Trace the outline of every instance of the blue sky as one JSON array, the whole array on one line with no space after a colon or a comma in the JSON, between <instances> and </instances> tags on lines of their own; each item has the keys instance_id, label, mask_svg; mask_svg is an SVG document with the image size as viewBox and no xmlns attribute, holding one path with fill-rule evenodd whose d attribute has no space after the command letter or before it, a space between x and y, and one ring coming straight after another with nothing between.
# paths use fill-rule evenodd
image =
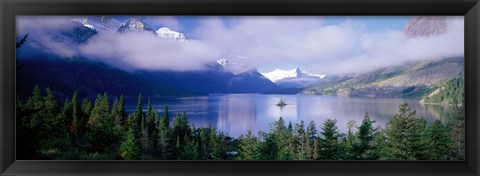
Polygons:
<instances>
[{"instance_id":1,"label":"blue sky","mask_svg":"<svg viewBox=\"0 0 480 176\"><path fill-rule=\"evenodd\" d=\"M411 17L409 16L320 16L316 17L312 17L324 22L325 25L337 25L344 22L349 21L353 21L359 23L365 24L367 32L381 32L389 30L394 30L401 31L405 25ZM209 17L201 16L176 16L172 18L175 18L182 27L178 31L183 33L190 38L194 37L194 32L200 24L202 20L204 20ZM235 17L226 17L220 17L225 25L228 26L234 25L239 19ZM165 27L162 25L155 25L155 27ZM255 19L254 15L250 18ZM171 28L171 26L165 26ZM302 18L301 16L297 18Z\"/></svg>"}]
</instances>

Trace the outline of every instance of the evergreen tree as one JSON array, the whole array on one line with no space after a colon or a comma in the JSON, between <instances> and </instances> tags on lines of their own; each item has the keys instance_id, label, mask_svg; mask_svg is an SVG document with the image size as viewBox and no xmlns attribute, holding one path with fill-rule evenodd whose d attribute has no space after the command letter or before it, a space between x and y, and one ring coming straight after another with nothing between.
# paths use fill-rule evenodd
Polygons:
<instances>
[{"instance_id":1,"label":"evergreen tree","mask_svg":"<svg viewBox=\"0 0 480 176\"><path fill-rule=\"evenodd\" d=\"M26 103L29 104L29 102L33 103L33 107L31 108L35 109L38 109L42 107L43 107L43 99L40 88L38 84L36 84L33 89L32 94L34 95L28 100L30 101Z\"/></svg>"},{"instance_id":2,"label":"evergreen tree","mask_svg":"<svg viewBox=\"0 0 480 176\"><path fill-rule=\"evenodd\" d=\"M151 103L150 102L150 98L148 99L147 112L147 128L149 139L152 142L156 141L158 136L158 135L155 134L158 134L157 128L158 118L157 111L153 108ZM153 135L154 134L156 135Z\"/></svg>"},{"instance_id":3,"label":"evergreen tree","mask_svg":"<svg viewBox=\"0 0 480 176\"><path fill-rule=\"evenodd\" d=\"M310 156L309 155L309 159L314 159L313 157L314 151L315 153L314 146L314 142L317 137L317 132L316 125L312 119L309 124L306 130L306 134L308 139L310 139L307 142L307 150Z\"/></svg>"},{"instance_id":4,"label":"evergreen tree","mask_svg":"<svg viewBox=\"0 0 480 176\"><path fill-rule=\"evenodd\" d=\"M85 98L82 103L81 110L83 114L89 117L92 109L93 109L93 107L91 103L88 99L89 98Z\"/></svg>"},{"instance_id":5,"label":"evergreen tree","mask_svg":"<svg viewBox=\"0 0 480 176\"><path fill-rule=\"evenodd\" d=\"M222 147L220 142L220 138L217 136L216 129L211 127L209 135L208 150L207 149L209 156L207 157L211 160L219 160L223 158L225 156L223 156L226 151Z\"/></svg>"},{"instance_id":6,"label":"evergreen tree","mask_svg":"<svg viewBox=\"0 0 480 176\"><path fill-rule=\"evenodd\" d=\"M121 95L119 99L116 98L112 107L112 117L114 118L115 124L118 128L125 129L126 129L126 126L127 116L125 112L125 104L123 95Z\"/></svg>"},{"instance_id":7,"label":"evergreen tree","mask_svg":"<svg viewBox=\"0 0 480 176\"><path fill-rule=\"evenodd\" d=\"M191 131L185 112L182 112L182 114L177 114L177 116L175 118L173 129L175 137L180 137L180 139L182 139L186 136L190 136L191 135ZM181 142L179 143L184 144L182 140L179 141Z\"/></svg>"},{"instance_id":8,"label":"evergreen tree","mask_svg":"<svg viewBox=\"0 0 480 176\"><path fill-rule=\"evenodd\" d=\"M385 158L392 160L417 160L426 159L426 147L425 127L426 123L425 120L419 119L415 116L417 111L411 109L405 102L404 104L400 105L398 114L395 114L393 118L388 122L386 126L385 131L386 144L389 150L388 154Z\"/></svg>"},{"instance_id":9,"label":"evergreen tree","mask_svg":"<svg viewBox=\"0 0 480 176\"><path fill-rule=\"evenodd\" d=\"M86 137L89 144L91 150L98 152L108 152L113 150L117 145L118 141L120 141L120 136L122 135L120 129L115 126L113 118L110 116L108 98L106 93L102 96L98 95L93 108L91 112L91 115L88 121L88 129Z\"/></svg>"},{"instance_id":10,"label":"evergreen tree","mask_svg":"<svg viewBox=\"0 0 480 176\"><path fill-rule=\"evenodd\" d=\"M319 133L321 134L319 142L319 154L318 152L319 157L318 158L322 160L335 160L339 159L340 151L340 144L339 140L341 136L336 125L337 120L327 119L324 122L322 129L323 130Z\"/></svg>"},{"instance_id":11,"label":"evergreen tree","mask_svg":"<svg viewBox=\"0 0 480 176\"><path fill-rule=\"evenodd\" d=\"M252 135L252 131L250 129L244 137L243 135L239 137L240 142L239 147L239 154L238 159L241 160L260 160L261 158L260 145L260 141L258 141L258 139Z\"/></svg>"},{"instance_id":12,"label":"evergreen tree","mask_svg":"<svg viewBox=\"0 0 480 176\"><path fill-rule=\"evenodd\" d=\"M64 103L63 107L61 109L61 115L63 120L64 118L64 127L65 131L69 131L71 136L74 136L73 132L71 131L71 127L73 120L73 108L72 101L71 101L67 98Z\"/></svg>"},{"instance_id":13,"label":"evergreen tree","mask_svg":"<svg viewBox=\"0 0 480 176\"><path fill-rule=\"evenodd\" d=\"M142 95L140 94L138 98L136 111L135 111L133 119L134 123L133 125L134 131L136 135L136 138L139 139L143 137L143 133L145 132L145 119L143 111L142 100Z\"/></svg>"},{"instance_id":14,"label":"evergreen tree","mask_svg":"<svg viewBox=\"0 0 480 176\"><path fill-rule=\"evenodd\" d=\"M170 128L169 127L170 123L169 120L169 116L168 107L166 104L164 108L164 112L163 116L160 121L160 125L162 129Z\"/></svg>"},{"instance_id":15,"label":"evergreen tree","mask_svg":"<svg viewBox=\"0 0 480 176\"><path fill-rule=\"evenodd\" d=\"M198 160L200 159L199 152L199 146L197 141L192 141L190 142L185 142L187 143L183 146L183 150L181 151L182 155L181 153L182 158L179 157L179 159L184 160Z\"/></svg>"},{"instance_id":16,"label":"evergreen tree","mask_svg":"<svg viewBox=\"0 0 480 176\"><path fill-rule=\"evenodd\" d=\"M177 142L171 137L173 137L173 133L171 129L167 124L167 126L163 126L162 122L158 124L157 123L158 135L158 139L157 146L160 160L161 159L165 159L163 160L170 159L176 159L177 157L175 151L175 147L174 142Z\"/></svg>"},{"instance_id":17,"label":"evergreen tree","mask_svg":"<svg viewBox=\"0 0 480 176\"><path fill-rule=\"evenodd\" d=\"M309 143L311 144L312 150L313 148L314 141L317 137L317 132L316 125L313 120L311 121L310 122L307 128L308 133L309 132L310 136L309 140L310 139Z\"/></svg>"},{"instance_id":18,"label":"evergreen tree","mask_svg":"<svg viewBox=\"0 0 480 176\"><path fill-rule=\"evenodd\" d=\"M215 152L219 153L217 154L220 158L218 159L227 160L229 156L228 157L227 153L229 150L229 145L231 141L229 140L232 139L225 134L226 133L220 132L218 136L217 135L216 140L217 141L215 144L216 147L214 151Z\"/></svg>"},{"instance_id":19,"label":"evergreen tree","mask_svg":"<svg viewBox=\"0 0 480 176\"><path fill-rule=\"evenodd\" d=\"M72 121L70 127L70 132L73 136L77 144L79 144L78 130L79 126L79 122L83 120L82 119L80 107L78 100L78 98L77 91L75 91L72 97L72 102L71 100L72 108Z\"/></svg>"},{"instance_id":20,"label":"evergreen tree","mask_svg":"<svg viewBox=\"0 0 480 176\"><path fill-rule=\"evenodd\" d=\"M51 89L47 87L45 90L46 90L46 94L47 94L44 98L45 109L47 112L48 117L52 118L56 118L58 113L59 113L59 109L60 109Z\"/></svg>"},{"instance_id":21,"label":"evergreen tree","mask_svg":"<svg viewBox=\"0 0 480 176\"><path fill-rule=\"evenodd\" d=\"M199 131L199 140L200 142L199 147L200 155L200 159L205 160L209 159L208 158L208 150L207 152L208 146L208 136L210 129L206 128L200 128Z\"/></svg>"},{"instance_id":22,"label":"evergreen tree","mask_svg":"<svg viewBox=\"0 0 480 176\"><path fill-rule=\"evenodd\" d=\"M78 123L79 119L81 118L80 115L81 112L79 102L78 100L78 96L77 91L75 91L72 97L72 102L71 100L72 105L73 113L72 115L73 119L74 122Z\"/></svg>"},{"instance_id":23,"label":"evergreen tree","mask_svg":"<svg viewBox=\"0 0 480 176\"><path fill-rule=\"evenodd\" d=\"M356 137L353 130L352 129L356 127L355 121L354 120L350 120L347 124L348 131L347 136L347 138L344 145L345 151L345 153L343 159L351 160L356 158L356 151L354 147L356 140L355 139Z\"/></svg>"},{"instance_id":24,"label":"evergreen tree","mask_svg":"<svg viewBox=\"0 0 480 176\"><path fill-rule=\"evenodd\" d=\"M374 142L376 134L376 130L373 127L373 123L375 123L375 121L370 120L370 119L367 112L359 128L358 126L358 131L356 136L357 140L355 142L353 146L353 148L355 152L355 158L352 159L363 160L371 160L378 159L376 154L374 153L375 147L376 147Z\"/></svg>"},{"instance_id":25,"label":"evergreen tree","mask_svg":"<svg viewBox=\"0 0 480 176\"><path fill-rule=\"evenodd\" d=\"M381 128L376 128L376 134L374 137L373 143L372 146L375 146L371 153L369 154L372 158L376 158L380 160L387 160L390 158L386 156L390 155L389 154L390 149L388 148L386 139L385 130Z\"/></svg>"},{"instance_id":26,"label":"evergreen tree","mask_svg":"<svg viewBox=\"0 0 480 176\"><path fill-rule=\"evenodd\" d=\"M26 39L27 39L29 34L28 34L24 35L24 36L20 41L16 43L16 49L20 48L26 41Z\"/></svg>"},{"instance_id":27,"label":"evergreen tree","mask_svg":"<svg viewBox=\"0 0 480 176\"><path fill-rule=\"evenodd\" d=\"M110 115L109 112L109 108L108 99L105 99L105 96L98 94L96 99L94 107L92 108L90 117L88 121L88 125L91 126L93 126L100 123L102 118L107 117Z\"/></svg>"},{"instance_id":28,"label":"evergreen tree","mask_svg":"<svg viewBox=\"0 0 480 176\"><path fill-rule=\"evenodd\" d=\"M278 149L278 154L276 158L278 160L289 160L293 158L294 154L292 150L293 148L291 143L293 138L292 135L293 128L291 129L287 128L284 121L282 117L280 117L278 121L274 122L274 129L272 132L275 136L276 141ZM291 127L291 123L289 123L290 125L289 126Z\"/></svg>"},{"instance_id":29,"label":"evergreen tree","mask_svg":"<svg viewBox=\"0 0 480 176\"><path fill-rule=\"evenodd\" d=\"M451 142L449 136L449 131L447 127L443 125L441 121L437 120L433 122L428 129L428 133L427 133L429 137L428 143L429 159L434 160L447 160L449 155L452 150Z\"/></svg>"},{"instance_id":30,"label":"evergreen tree","mask_svg":"<svg viewBox=\"0 0 480 176\"><path fill-rule=\"evenodd\" d=\"M45 90L46 90L46 95L44 98L45 111L44 113L46 121L46 129L49 130L48 134L53 137L53 136L58 137L63 137L65 133L66 134L67 134L65 129L64 126L66 119L59 117L60 109L51 89L47 87Z\"/></svg>"},{"instance_id":31,"label":"evergreen tree","mask_svg":"<svg viewBox=\"0 0 480 176\"><path fill-rule=\"evenodd\" d=\"M37 102L34 104L40 104L44 106L33 114L35 121L33 128L37 128L32 135L36 136L38 140L38 146L37 151L40 155L46 159L54 159L60 155L62 151L64 151L69 147L70 141L68 133L66 130L65 125L66 119L61 113L60 107L54 97L53 92L48 86L45 90L46 95L42 97L43 101L37 99L37 101L42 101L42 103Z\"/></svg>"},{"instance_id":32,"label":"evergreen tree","mask_svg":"<svg viewBox=\"0 0 480 176\"><path fill-rule=\"evenodd\" d=\"M136 160L141 159L140 154L140 150L135 139L134 132L135 131L131 128L129 128L128 133L127 131L126 137L122 143L119 150L119 154L123 159L130 160Z\"/></svg>"},{"instance_id":33,"label":"evergreen tree","mask_svg":"<svg viewBox=\"0 0 480 176\"><path fill-rule=\"evenodd\" d=\"M305 130L304 122L302 121L301 120L300 124L295 124L294 131L295 131L294 138L294 151L296 156L295 159L300 160L305 160L309 158L310 156L307 145L308 146L309 145L307 141L310 141L309 136L306 135Z\"/></svg>"},{"instance_id":34,"label":"evergreen tree","mask_svg":"<svg viewBox=\"0 0 480 176\"><path fill-rule=\"evenodd\" d=\"M262 160L276 160L276 159L278 155L278 150L279 148L276 141L275 134L273 133L260 132L260 136L263 138L263 142L261 143L260 150L262 158Z\"/></svg>"},{"instance_id":35,"label":"evergreen tree","mask_svg":"<svg viewBox=\"0 0 480 176\"><path fill-rule=\"evenodd\" d=\"M52 91L48 88L45 89L47 95L43 96L39 86L36 84L32 91L32 96L28 98L27 103L17 102L17 159L21 158L24 159L54 159L63 151L67 148L70 141L68 138L68 134L65 127L65 117L62 113L63 108L59 107L55 99Z\"/></svg>"},{"instance_id":36,"label":"evergreen tree","mask_svg":"<svg viewBox=\"0 0 480 176\"><path fill-rule=\"evenodd\" d=\"M314 141L313 148L313 152L312 157L314 160L318 160L320 156L319 154L320 150L318 142L318 138L315 138Z\"/></svg>"},{"instance_id":37,"label":"evergreen tree","mask_svg":"<svg viewBox=\"0 0 480 176\"><path fill-rule=\"evenodd\" d=\"M149 140L149 137L146 130L142 130L140 140L142 155L143 153L142 158L148 158L153 152L151 146L152 145Z\"/></svg>"},{"instance_id":38,"label":"evergreen tree","mask_svg":"<svg viewBox=\"0 0 480 176\"><path fill-rule=\"evenodd\" d=\"M291 134L293 131L293 126L291 122L289 122L288 126L288 130Z\"/></svg>"},{"instance_id":39,"label":"evergreen tree","mask_svg":"<svg viewBox=\"0 0 480 176\"><path fill-rule=\"evenodd\" d=\"M158 116L156 110L152 107L151 102L149 97L147 108L147 115L146 113L147 119L147 131L149 143L153 153L153 149L157 148L158 134L158 130L157 126L158 120Z\"/></svg>"},{"instance_id":40,"label":"evergreen tree","mask_svg":"<svg viewBox=\"0 0 480 176\"><path fill-rule=\"evenodd\" d=\"M463 82L462 83L458 83L462 85L460 89L461 91L459 94L457 99L450 99L453 100L449 103L452 105L452 109L454 116L454 117L449 123L451 127L452 125L451 134L451 141L453 146L455 150L455 152L453 152L453 159L462 160L466 159L465 158L465 109Z\"/></svg>"},{"instance_id":41,"label":"evergreen tree","mask_svg":"<svg viewBox=\"0 0 480 176\"><path fill-rule=\"evenodd\" d=\"M453 155L453 158L459 160L464 160L465 158L465 120L463 115L455 117L455 119L450 123L452 124L451 137L453 144L452 144L455 149L455 151Z\"/></svg>"},{"instance_id":42,"label":"evergreen tree","mask_svg":"<svg viewBox=\"0 0 480 176\"><path fill-rule=\"evenodd\" d=\"M198 148L198 145L194 142L190 136L185 136L183 140L185 144L183 145L180 144L180 138L178 138L176 148L178 154L177 158L179 159L177 160L191 160L200 159Z\"/></svg>"},{"instance_id":43,"label":"evergreen tree","mask_svg":"<svg viewBox=\"0 0 480 176\"><path fill-rule=\"evenodd\" d=\"M307 130L305 133L305 138L306 154L306 159L309 160L313 159L313 143L315 142L310 143L310 139L312 135L311 136L310 131Z\"/></svg>"},{"instance_id":44,"label":"evergreen tree","mask_svg":"<svg viewBox=\"0 0 480 176\"><path fill-rule=\"evenodd\" d=\"M92 111L93 107L91 103L88 99L89 98L85 98L82 102L80 116L81 114L81 118L79 118L78 123L78 128L77 132L80 137L82 137L78 140L83 140L85 133L86 135L88 121L91 114L91 109Z\"/></svg>"},{"instance_id":45,"label":"evergreen tree","mask_svg":"<svg viewBox=\"0 0 480 176\"><path fill-rule=\"evenodd\" d=\"M147 130L149 135L152 134L154 134L156 124L155 123L156 113L151 104L151 102L150 98L148 99L147 110L146 116L147 120Z\"/></svg>"}]
</instances>

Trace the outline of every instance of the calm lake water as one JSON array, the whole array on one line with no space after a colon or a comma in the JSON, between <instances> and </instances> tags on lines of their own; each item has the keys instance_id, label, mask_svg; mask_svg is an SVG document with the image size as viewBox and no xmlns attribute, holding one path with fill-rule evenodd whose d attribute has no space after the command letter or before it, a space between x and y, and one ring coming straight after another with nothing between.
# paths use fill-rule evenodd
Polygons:
<instances>
[{"instance_id":1,"label":"calm lake water","mask_svg":"<svg viewBox=\"0 0 480 176\"><path fill-rule=\"evenodd\" d=\"M446 107L438 105L427 105L419 103L419 99L385 98L360 98L325 96L283 95L246 94L217 94L206 96L178 97L164 97L151 99L153 107L158 111L160 115L163 114L163 109L164 105L168 105L171 119L177 113L185 111L190 123L196 127L214 127L224 132L233 137L237 137L251 129L256 135L258 131L270 131L270 124L281 117L288 123L290 120L293 124L303 120L306 126L312 119L317 126L317 131L326 118L337 119L337 125L342 132L346 132L347 128L347 123L351 120L355 120L357 125L360 125L364 117L365 113L368 113L371 119L376 121L373 126L384 126L393 115L398 112L399 105L406 102L417 111L417 117L423 116L428 122L432 122L436 119L443 120L448 112ZM137 102L136 98L126 98L126 109L128 113L135 111ZM282 98L288 105L282 108L276 105ZM144 98L144 107L146 107L147 98Z\"/></svg>"}]
</instances>

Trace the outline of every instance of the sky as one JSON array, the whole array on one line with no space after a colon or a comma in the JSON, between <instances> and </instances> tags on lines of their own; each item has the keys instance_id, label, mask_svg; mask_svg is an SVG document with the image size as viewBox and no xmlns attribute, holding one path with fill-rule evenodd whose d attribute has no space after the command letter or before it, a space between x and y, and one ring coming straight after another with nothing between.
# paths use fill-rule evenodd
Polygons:
<instances>
[{"instance_id":1,"label":"sky","mask_svg":"<svg viewBox=\"0 0 480 176\"><path fill-rule=\"evenodd\" d=\"M464 50L463 17L447 17L447 32L436 36L428 36L411 38L407 37L403 31L405 25L412 17L406 16L287 16L276 17L266 16L259 17L249 16L245 17L239 16L220 17L214 16L152 16L140 17L154 28L167 27L173 30L184 33L189 42L183 43L161 39L148 32L106 34L100 33L91 38L85 43L79 44L66 40L59 40L52 31L70 30L75 27L69 17L60 17L17 17L17 34L30 33L29 37L39 41L46 46L40 46L50 52L68 58L73 58L77 56L86 56L122 68L148 70L166 70L184 71L205 69L206 64L215 63L217 59L233 56L239 62L249 67L256 68L261 72L268 72L277 69L291 69L298 67L307 72L315 74L341 74L362 72L412 61L438 59L450 57L463 56ZM116 20L123 21L131 17L117 15Z\"/></svg>"}]
</instances>

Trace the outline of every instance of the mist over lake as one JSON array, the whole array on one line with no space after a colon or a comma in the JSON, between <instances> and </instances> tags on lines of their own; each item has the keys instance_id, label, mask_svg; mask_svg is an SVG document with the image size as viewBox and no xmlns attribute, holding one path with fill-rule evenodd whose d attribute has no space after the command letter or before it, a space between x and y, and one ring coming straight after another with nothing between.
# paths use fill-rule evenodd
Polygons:
<instances>
[{"instance_id":1,"label":"mist over lake","mask_svg":"<svg viewBox=\"0 0 480 176\"><path fill-rule=\"evenodd\" d=\"M284 95L244 94L213 94L208 96L170 97L151 98L152 105L160 115L162 115L164 106L168 105L170 116L173 119L177 113L185 112L191 125L198 127L213 127L228 134L233 137L238 137L243 134L246 134L248 130L252 130L256 135L258 131L269 131L271 123L281 117L287 122L298 123L303 120L306 125L313 120L319 128L325 119L336 119L340 131L346 134L347 124L350 120L354 120L358 126L364 117L365 113L368 113L371 119L376 121L373 126L383 126L397 113L399 105L403 103L407 103L417 112L417 116L425 118L430 123L437 119L445 118L449 108L439 105L420 104L418 99L390 98L362 98L327 96ZM126 109L127 113L135 111L137 98L126 98ZM276 105L282 98L288 104L283 108Z\"/></svg>"}]
</instances>

